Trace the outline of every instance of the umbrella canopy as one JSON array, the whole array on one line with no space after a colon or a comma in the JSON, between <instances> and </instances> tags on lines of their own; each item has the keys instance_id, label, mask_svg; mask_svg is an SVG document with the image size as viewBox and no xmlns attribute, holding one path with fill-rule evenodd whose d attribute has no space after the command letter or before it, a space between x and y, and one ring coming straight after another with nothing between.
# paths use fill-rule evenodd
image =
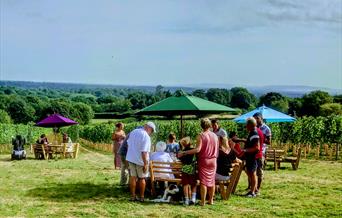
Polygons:
<instances>
[{"instance_id":1,"label":"umbrella canopy","mask_svg":"<svg viewBox=\"0 0 342 218\"><path fill-rule=\"evenodd\" d=\"M78 123L68 118L62 116L58 114L54 114L44 119L37 123L36 122L36 126L43 127L53 127L51 128L58 127L56 128L67 126L78 124Z\"/></svg>"},{"instance_id":2,"label":"umbrella canopy","mask_svg":"<svg viewBox=\"0 0 342 218\"><path fill-rule=\"evenodd\" d=\"M183 92L180 96L173 96L165 99L161 101L147 107L137 112L138 115L159 115L163 116L178 115L193 115L208 114L212 114L228 112L234 112L235 109L219 104L206 100L194 96L190 96Z\"/></svg>"},{"instance_id":3,"label":"umbrella canopy","mask_svg":"<svg viewBox=\"0 0 342 218\"><path fill-rule=\"evenodd\" d=\"M268 122L294 122L296 119L290 116L275 110L265 106L261 106L261 107L255 109L234 119L234 121L238 122L239 123L245 123L247 118L251 117L256 113L258 112L262 114L264 120Z\"/></svg>"}]
</instances>

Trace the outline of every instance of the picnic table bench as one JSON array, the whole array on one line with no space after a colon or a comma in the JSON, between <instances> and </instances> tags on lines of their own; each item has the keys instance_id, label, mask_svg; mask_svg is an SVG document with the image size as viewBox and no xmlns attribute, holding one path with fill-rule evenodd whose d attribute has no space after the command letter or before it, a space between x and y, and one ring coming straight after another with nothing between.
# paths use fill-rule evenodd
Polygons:
<instances>
[{"instance_id":1,"label":"picnic table bench","mask_svg":"<svg viewBox=\"0 0 342 218\"><path fill-rule=\"evenodd\" d=\"M152 185L151 192L152 196L155 196L155 183L160 181L161 182L167 182L176 183L178 186L181 182L181 176L182 162L168 162L150 161L149 169L150 167L151 187ZM243 166L238 163L234 163L230 171L231 176L229 180L215 183L220 186L221 194L223 199L229 199L231 193L235 190L241 174ZM174 175L174 178L167 178L162 176L164 174ZM201 183L197 180L197 186ZM159 174L160 176L155 176Z\"/></svg>"},{"instance_id":2,"label":"picnic table bench","mask_svg":"<svg viewBox=\"0 0 342 218\"><path fill-rule=\"evenodd\" d=\"M274 165L274 170L276 170L281 167L280 166L281 162L286 162L291 163L293 170L297 170L298 168L301 156L301 149L300 147L297 151L297 155L292 157L288 156L285 155L285 151L281 149L275 148L268 148L266 152L266 164L268 160L269 161L272 161Z\"/></svg>"},{"instance_id":3,"label":"picnic table bench","mask_svg":"<svg viewBox=\"0 0 342 218\"><path fill-rule=\"evenodd\" d=\"M51 158L55 155L60 155L60 157L64 158L68 157L77 158L79 150L79 143L73 143L71 147L68 147L70 143L63 143L60 145L55 145L47 144L49 145L43 144L35 144L31 145L31 152L32 150L36 159L43 159L47 160Z\"/></svg>"}]
</instances>

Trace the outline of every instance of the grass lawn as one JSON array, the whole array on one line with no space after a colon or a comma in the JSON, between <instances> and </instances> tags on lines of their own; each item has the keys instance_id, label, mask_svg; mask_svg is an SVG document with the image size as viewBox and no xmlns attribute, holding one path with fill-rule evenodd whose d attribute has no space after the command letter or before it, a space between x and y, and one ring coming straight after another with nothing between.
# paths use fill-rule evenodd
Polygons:
<instances>
[{"instance_id":1,"label":"grass lawn","mask_svg":"<svg viewBox=\"0 0 342 218\"><path fill-rule=\"evenodd\" d=\"M216 200L214 206L194 206L186 207L181 205L149 204L132 203L128 201L128 190L118 187L119 171L112 171L112 156L97 153L82 151L78 159L54 160L47 161L30 159L22 161L9 161L9 155L0 155L0 217L35 217L39 216L64 217L77 217L81 216L90 217L105 217L109 216L116 217L210 217L240 217L244 216L253 217L342 217L342 163L334 162L306 160L302 161L298 171L293 171L290 164L283 164L283 168L277 172L266 170L266 180L260 197L253 199L249 199L234 194L229 201ZM246 176L242 175L236 194L243 194L246 186Z\"/></svg>"}]
</instances>

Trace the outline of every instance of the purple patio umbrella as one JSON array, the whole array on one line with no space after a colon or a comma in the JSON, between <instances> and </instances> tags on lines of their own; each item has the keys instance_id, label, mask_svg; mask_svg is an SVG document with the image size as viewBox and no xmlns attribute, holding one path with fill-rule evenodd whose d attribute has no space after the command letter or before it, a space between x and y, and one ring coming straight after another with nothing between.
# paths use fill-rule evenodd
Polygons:
<instances>
[{"instance_id":1,"label":"purple patio umbrella","mask_svg":"<svg viewBox=\"0 0 342 218\"><path fill-rule=\"evenodd\" d=\"M66 126L70 126L73 125L78 124L78 123L68 118L62 116L58 114L54 114L42 120L37 123L36 122L36 126L42 127L53 128L58 128Z\"/></svg>"},{"instance_id":2,"label":"purple patio umbrella","mask_svg":"<svg viewBox=\"0 0 342 218\"><path fill-rule=\"evenodd\" d=\"M58 114L53 114L35 124L35 126L43 127L48 128L53 128L54 133L55 137L55 142L57 142L57 133L59 128L61 127L74 125L78 124L78 123L68 118L62 116Z\"/></svg>"}]
</instances>

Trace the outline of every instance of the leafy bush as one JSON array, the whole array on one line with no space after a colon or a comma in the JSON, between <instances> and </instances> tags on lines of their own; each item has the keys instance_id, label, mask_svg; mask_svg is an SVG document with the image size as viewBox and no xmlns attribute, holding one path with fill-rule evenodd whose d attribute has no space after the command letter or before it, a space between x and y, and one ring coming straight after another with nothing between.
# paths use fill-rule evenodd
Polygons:
<instances>
[{"instance_id":1,"label":"leafy bush","mask_svg":"<svg viewBox=\"0 0 342 218\"><path fill-rule=\"evenodd\" d=\"M315 145L323 143L337 143L342 141L342 116L331 116L327 117L304 117L299 119L293 123L270 123L269 125L272 131L272 139L274 142L281 143L308 144ZM80 137L95 142L111 143L111 135L114 129L114 123L110 123L106 124L95 124L83 126L80 127ZM152 136L153 143L161 140L165 141L167 139L169 132L173 132L180 138L180 124L179 120L163 121L158 120L153 122L155 122L157 126L158 132ZM186 120L184 123L184 136L190 136L193 141L201 130L198 120ZM247 133L243 124L238 124L233 121L227 121L223 120L219 122L221 126L228 131L234 131L238 133L240 137L246 137ZM131 122L125 124L125 130L127 134L135 128L144 124L144 122Z\"/></svg>"},{"instance_id":2,"label":"leafy bush","mask_svg":"<svg viewBox=\"0 0 342 218\"><path fill-rule=\"evenodd\" d=\"M8 124L12 122L11 118L7 112L3 110L0 109L0 123Z\"/></svg>"}]
</instances>

